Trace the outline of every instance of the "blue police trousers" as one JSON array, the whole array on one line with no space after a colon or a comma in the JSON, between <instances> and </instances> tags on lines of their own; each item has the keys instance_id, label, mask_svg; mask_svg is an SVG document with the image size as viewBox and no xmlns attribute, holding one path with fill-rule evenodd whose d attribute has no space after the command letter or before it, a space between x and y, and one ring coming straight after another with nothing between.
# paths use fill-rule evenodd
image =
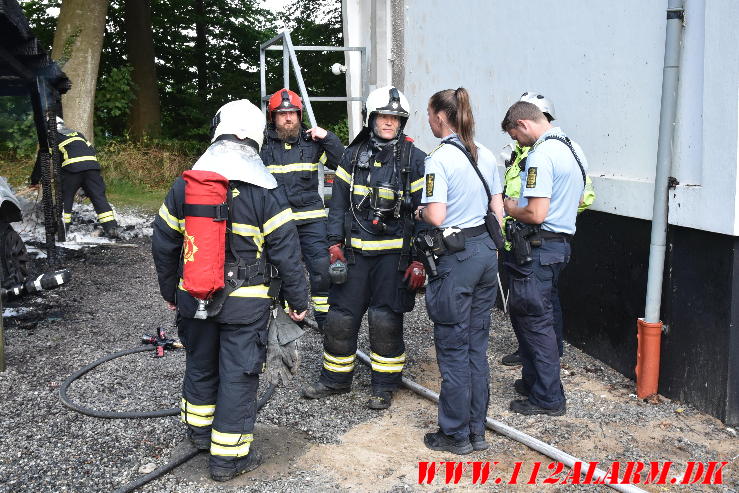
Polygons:
<instances>
[{"instance_id":1,"label":"blue police trousers","mask_svg":"<svg viewBox=\"0 0 739 493\"><path fill-rule=\"evenodd\" d=\"M567 241L544 239L541 247L532 248L532 261L524 265L518 265L514 262L505 262L510 274L510 312L513 325L522 341L519 349L522 361L522 377L525 385L529 390L529 401L536 406L549 409L556 409L564 404L565 398L560 379L560 357L555 325L555 310L554 306L559 276L569 260L572 249Z\"/></svg>"},{"instance_id":2,"label":"blue police trousers","mask_svg":"<svg viewBox=\"0 0 739 493\"><path fill-rule=\"evenodd\" d=\"M443 256L438 259L438 276L429 280L426 292L427 311L435 324L434 335L437 360L442 379L438 410L438 421L441 431L457 440L466 440L471 433L483 434L489 399L489 369L487 355L490 321L497 290L497 252L490 236L486 233L467 240L464 251Z\"/></svg>"}]
</instances>

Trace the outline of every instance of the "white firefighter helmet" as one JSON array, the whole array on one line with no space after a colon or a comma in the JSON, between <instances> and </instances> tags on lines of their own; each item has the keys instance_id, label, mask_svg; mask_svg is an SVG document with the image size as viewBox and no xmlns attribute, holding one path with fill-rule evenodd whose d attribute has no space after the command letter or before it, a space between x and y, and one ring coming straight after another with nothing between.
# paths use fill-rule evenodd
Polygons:
<instances>
[{"instance_id":1,"label":"white firefighter helmet","mask_svg":"<svg viewBox=\"0 0 739 493\"><path fill-rule=\"evenodd\" d=\"M385 114L398 116L401 121L401 125L400 129L402 130L409 116L410 108L409 102L403 93L393 86L384 86L376 89L369 93L365 105L363 113L363 122L365 127L369 127L371 114Z\"/></svg>"},{"instance_id":2,"label":"white firefighter helmet","mask_svg":"<svg viewBox=\"0 0 739 493\"><path fill-rule=\"evenodd\" d=\"M542 95L538 93L527 91L522 94L520 101L528 102L536 106L547 116L550 121L556 119L555 113L555 109L553 103L549 99Z\"/></svg>"},{"instance_id":3,"label":"white firefighter helmet","mask_svg":"<svg viewBox=\"0 0 739 493\"><path fill-rule=\"evenodd\" d=\"M215 141L217 137L228 134L232 134L241 139L249 138L257 143L261 149L263 141L263 137L265 125L265 117L259 108L246 99L241 99L230 102L224 105L218 110L213 118L211 125L211 142Z\"/></svg>"}]
</instances>

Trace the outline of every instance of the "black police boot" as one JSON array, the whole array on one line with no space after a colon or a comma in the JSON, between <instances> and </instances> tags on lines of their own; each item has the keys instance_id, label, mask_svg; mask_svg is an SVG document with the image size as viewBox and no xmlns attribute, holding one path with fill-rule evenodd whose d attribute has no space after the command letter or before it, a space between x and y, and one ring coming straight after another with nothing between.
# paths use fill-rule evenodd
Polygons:
<instances>
[{"instance_id":1,"label":"black police boot","mask_svg":"<svg viewBox=\"0 0 739 493\"><path fill-rule=\"evenodd\" d=\"M302 392L303 396L310 399L321 399L333 395L344 394L350 392L350 387L338 388L334 388L328 387L319 381L317 383L303 387Z\"/></svg>"},{"instance_id":2,"label":"black police boot","mask_svg":"<svg viewBox=\"0 0 739 493\"><path fill-rule=\"evenodd\" d=\"M388 409L391 405L392 397L392 392L386 391L373 391L372 394L367 403L368 408L376 410Z\"/></svg>"},{"instance_id":3,"label":"black police boot","mask_svg":"<svg viewBox=\"0 0 739 493\"><path fill-rule=\"evenodd\" d=\"M471 443L474 450L479 451L485 450L489 448L490 444L485 440L485 436L484 431L480 434L471 433L469 437Z\"/></svg>"},{"instance_id":4,"label":"black police boot","mask_svg":"<svg viewBox=\"0 0 739 493\"><path fill-rule=\"evenodd\" d=\"M192 429L188 429L187 434L190 441L193 446L197 449L202 451L209 450L211 441L210 437L210 433L206 434L196 434Z\"/></svg>"},{"instance_id":5,"label":"black police boot","mask_svg":"<svg viewBox=\"0 0 739 493\"><path fill-rule=\"evenodd\" d=\"M505 356L501 359L501 363L505 366L517 366L523 364L518 349L515 352Z\"/></svg>"},{"instance_id":6,"label":"black police boot","mask_svg":"<svg viewBox=\"0 0 739 493\"><path fill-rule=\"evenodd\" d=\"M523 399L521 400L512 400L509 406L509 409L514 412L525 415L536 415L543 414L551 416L561 416L565 414L566 410L566 403L563 403L560 407L553 409L542 408L533 404L527 399Z\"/></svg>"},{"instance_id":7,"label":"black police boot","mask_svg":"<svg viewBox=\"0 0 739 493\"><path fill-rule=\"evenodd\" d=\"M465 455L471 453L474 449L469 439L457 441L440 430L435 433L427 433L424 437L424 443L428 449L439 451L447 451L459 455Z\"/></svg>"},{"instance_id":8,"label":"black police boot","mask_svg":"<svg viewBox=\"0 0 739 493\"><path fill-rule=\"evenodd\" d=\"M241 474L252 471L259 467L264 462L261 455L252 444L249 452L246 457L239 458L227 466L210 464L210 473L211 477L214 481L221 482L228 481Z\"/></svg>"},{"instance_id":9,"label":"black police boot","mask_svg":"<svg viewBox=\"0 0 739 493\"><path fill-rule=\"evenodd\" d=\"M523 396L528 397L529 393L529 389L526 386L523 380L524 379L517 379L514 383L514 388L517 393Z\"/></svg>"}]
</instances>

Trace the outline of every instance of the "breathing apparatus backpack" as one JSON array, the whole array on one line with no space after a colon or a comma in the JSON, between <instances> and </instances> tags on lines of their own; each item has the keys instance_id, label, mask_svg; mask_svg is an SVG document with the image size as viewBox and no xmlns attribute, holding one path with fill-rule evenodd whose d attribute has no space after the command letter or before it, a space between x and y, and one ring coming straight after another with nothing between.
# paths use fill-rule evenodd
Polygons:
<instances>
[{"instance_id":1,"label":"breathing apparatus backpack","mask_svg":"<svg viewBox=\"0 0 739 493\"><path fill-rule=\"evenodd\" d=\"M226 229L228 217L228 208L227 199L229 187L229 181L221 175L211 171L189 170L182 173L186 183L184 208L185 222L184 241L182 258L183 268L183 288L200 302L195 318L206 318L205 304L219 291L224 287L224 273L226 238Z\"/></svg>"}]
</instances>

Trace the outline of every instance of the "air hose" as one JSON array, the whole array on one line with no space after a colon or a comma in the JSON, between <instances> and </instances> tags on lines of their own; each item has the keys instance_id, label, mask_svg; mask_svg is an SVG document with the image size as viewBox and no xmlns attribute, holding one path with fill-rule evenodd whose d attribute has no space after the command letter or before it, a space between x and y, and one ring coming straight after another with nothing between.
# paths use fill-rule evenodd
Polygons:
<instances>
[{"instance_id":1,"label":"air hose","mask_svg":"<svg viewBox=\"0 0 739 493\"><path fill-rule=\"evenodd\" d=\"M152 351L152 346L145 345L116 352L103 357L76 371L65 380L60 387L59 394L62 403L70 409L89 416L108 419L138 419L179 415L180 411L178 407L153 411L135 412L101 411L84 406L71 400L67 394L68 389L73 382L100 365L104 363L120 357L146 351ZM158 468L115 490L114 493L129 493L149 482L162 476L199 454L201 450L193 448L183 455ZM257 412L266 404L273 395L276 389L276 385L269 385L256 404Z\"/></svg>"}]
</instances>

